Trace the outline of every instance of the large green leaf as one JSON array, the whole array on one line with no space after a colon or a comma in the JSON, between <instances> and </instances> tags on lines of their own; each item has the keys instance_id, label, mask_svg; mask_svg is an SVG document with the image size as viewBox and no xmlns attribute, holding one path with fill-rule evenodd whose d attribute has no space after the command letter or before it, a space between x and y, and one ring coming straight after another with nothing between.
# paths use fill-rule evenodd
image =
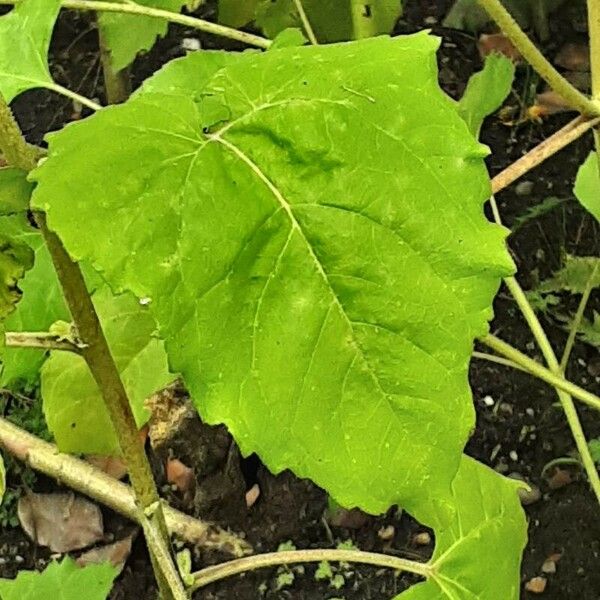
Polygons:
<instances>
[{"instance_id":1,"label":"large green leaf","mask_svg":"<svg viewBox=\"0 0 600 600\"><path fill-rule=\"evenodd\" d=\"M582 205L600 222L600 162L596 152L591 152L579 170L576 179L574 191L577 198Z\"/></svg>"},{"instance_id":2,"label":"large green leaf","mask_svg":"<svg viewBox=\"0 0 600 600\"><path fill-rule=\"evenodd\" d=\"M167 33L168 21L151 17L109 12L101 12L98 19L103 38L111 53L111 61L113 69L118 71L129 65L141 51L148 50L152 47L159 36L163 36ZM138 4L178 13L186 3L186 0L139 0Z\"/></svg>"},{"instance_id":3,"label":"large green leaf","mask_svg":"<svg viewBox=\"0 0 600 600\"><path fill-rule=\"evenodd\" d=\"M0 216L15 214L27 211L33 186L26 178L27 176L26 172L16 168L10 167L0 168Z\"/></svg>"},{"instance_id":4,"label":"large green leaf","mask_svg":"<svg viewBox=\"0 0 600 600\"><path fill-rule=\"evenodd\" d=\"M245 454L257 451L273 472L288 468L321 484L342 504L380 513L395 502L410 510L427 498L447 496L474 418L467 372L474 337L484 334L500 279L513 270L504 242L506 231L486 221L482 208L491 188L483 160L487 151L474 140L452 102L437 86L436 39L423 34L401 38L377 38L349 44L282 49L271 53L245 55L217 72L203 89L191 88L180 96L147 92L50 136L50 156L37 171L33 204L48 213L50 227L57 231L74 258L90 260L115 289L128 289L149 302L175 371L182 373L203 417L210 423L226 422Z\"/></svg>"},{"instance_id":5,"label":"large green leaf","mask_svg":"<svg viewBox=\"0 0 600 600\"><path fill-rule=\"evenodd\" d=\"M47 55L54 24L60 8L60 0L21 0L11 12L0 18L0 92L8 102L24 91L38 87L50 87L53 81L48 68Z\"/></svg>"},{"instance_id":6,"label":"large green leaf","mask_svg":"<svg viewBox=\"0 0 600 600\"><path fill-rule=\"evenodd\" d=\"M254 20L256 10L261 0L246 0L242 2L239 0L219 0L218 5L218 18L221 23L231 27L238 28L246 25Z\"/></svg>"},{"instance_id":7,"label":"large green leaf","mask_svg":"<svg viewBox=\"0 0 600 600\"><path fill-rule=\"evenodd\" d=\"M517 493L518 483L507 479L465 455L462 460L458 473L452 484L453 506L453 517L448 521L445 511L438 507L424 508L417 512L418 518L433 525L436 536L436 547L431 562L433 573L428 580L413 587L398 596L398 600L518 600L520 583L520 558L526 543L527 524Z\"/></svg>"},{"instance_id":8,"label":"large green leaf","mask_svg":"<svg viewBox=\"0 0 600 600\"><path fill-rule=\"evenodd\" d=\"M484 119L498 109L511 91L515 70L513 62L501 54L491 54L486 58L483 70L470 77L465 91L459 102L459 113L463 118L474 135L479 137L479 131Z\"/></svg>"},{"instance_id":9,"label":"large green leaf","mask_svg":"<svg viewBox=\"0 0 600 600\"><path fill-rule=\"evenodd\" d=\"M25 275L19 286L23 292L23 297L12 314L5 321L5 329L15 331L47 331L52 323L58 320L69 320L69 316L50 256L39 231L30 226L23 215L10 217L0 217L0 231L5 232L15 239L28 245L34 253L35 257L33 266ZM46 358L46 353L36 349L4 348L1 355L2 367L0 374L0 386L7 387L19 381L30 384L36 380L41 366Z\"/></svg>"},{"instance_id":10,"label":"large green leaf","mask_svg":"<svg viewBox=\"0 0 600 600\"><path fill-rule=\"evenodd\" d=\"M33 254L31 250L27 245L16 239L3 230L0 233L0 320L4 320L8 315L14 311L15 306L22 296L22 291L19 286L19 282L24 276L26 271L32 267L33 263Z\"/></svg>"},{"instance_id":11,"label":"large green leaf","mask_svg":"<svg viewBox=\"0 0 600 600\"><path fill-rule=\"evenodd\" d=\"M43 572L29 571L20 571L15 580L0 579L0 599L5 600L46 600L50 599L71 600L107 600L114 580L118 574L118 570L108 563L89 565L82 568L77 566L71 558L67 557L59 563L55 561L51 562Z\"/></svg>"},{"instance_id":12,"label":"large green leaf","mask_svg":"<svg viewBox=\"0 0 600 600\"><path fill-rule=\"evenodd\" d=\"M41 384L44 412L48 425L61 451L74 453L119 454L117 438L97 386L83 358L74 354L62 352L52 352L49 359L43 364ZM129 294L114 297L105 285L93 294L93 300L114 358L131 401L138 427L146 422L149 415L143 404L144 399L173 381L174 377L169 372L162 342L152 337L156 325L147 308Z\"/></svg>"}]
</instances>

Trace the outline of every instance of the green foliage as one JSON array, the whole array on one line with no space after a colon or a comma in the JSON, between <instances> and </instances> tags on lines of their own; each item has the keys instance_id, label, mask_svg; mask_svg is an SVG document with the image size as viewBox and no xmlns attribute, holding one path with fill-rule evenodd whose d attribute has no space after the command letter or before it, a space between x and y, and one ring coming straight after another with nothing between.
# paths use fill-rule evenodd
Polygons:
<instances>
[{"instance_id":1,"label":"green foliage","mask_svg":"<svg viewBox=\"0 0 600 600\"><path fill-rule=\"evenodd\" d=\"M459 102L458 109L459 113L464 120L475 137L479 137L479 132L484 119L498 109L511 91L515 70L513 62L501 54L492 54L486 57L483 70L475 74L470 78L463 96Z\"/></svg>"},{"instance_id":2,"label":"green foliage","mask_svg":"<svg viewBox=\"0 0 600 600\"><path fill-rule=\"evenodd\" d=\"M563 205L567 200L551 196L545 198L542 202L531 207L523 214L515 218L511 230L514 233L523 226L532 221L543 216L558 207Z\"/></svg>"},{"instance_id":3,"label":"green foliage","mask_svg":"<svg viewBox=\"0 0 600 600\"><path fill-rule=\"evenodd\" d=\"M53 83L48 67L47 57L50 40L55 21L59 11L60 0L23 0L10 12L0 18L0 83L0 92L8 102L24 91L38 87L51 87Z\"/></svg>"},{"instance_id":4,"label":"green foliage","mask_svg":"<svg viewBox=\"0 0 600 600\"><path fill-rule=\"evenodd\" d=\"M576 179L574 191L575 195L581 204L600 222L600 162L596 152L591 152L579 170Z\"/></svg>"},{"instance_id":5,"label":"green foliage","mask_svg":"<svg viewBox=\"0 0 600 600\"><path fill-rule=\"evenodd\" d=\"M141 51L149 50L153 45L158 37L164 36L167 32L168 24L166 20L137 15L107 12L100 12L98 20L104 42L110 50L112 67L116 71L121 70L129 65ZM186 0L138 0L138 4L172 12L179 12L186 4Z\"/></svg>"},{"instance_id":6,"label":"green foliage","mask_svg":"<svg viewBox=\"0 0 600 600\"><path fill-rule=\"evenodd\" d=\"M562 268L551 277L543 281L536 287L536 291L543 294L565 292L569 292L575 294L582 294L585 290L588 283L600 261L597 257L588 257L576 256L567 254L564 258L564 263ZM600 267L598 267L592 283L593 288L600 286Z\"/></svg>"},{"instance_id":7,"label":"green foliage","mask_svg":"<svg viewBox=\"0 0 600 600\"><path fill-rule=\"evenodd\" d=\"M600 438L595 438L590 440L588 444L589 449L593 459L596 464L600 464Z\"/></svg>"},{"instance_id":8,"label":"green foliage","mask_svg":"<svg viewBox=\"0 0 600 600\"><path fill-rule=\"evenodd\" d=\"M28 209L29 201L33 187L33 184L26 181L26 173L20 169L9 167L0 168L0 217L24 212Z\"/></svg>"},{"instance_id":9,"label":"green foliage","mask_svg":"<svg viewBox=\"0 0 600 600\"><path fill-rule=\"evenodd\" d=\"M473 338L486 332L492 298L502 277L513 270L504 245L505 232L485 219L481 208L490 190L483 159L486 150L473 140L451 101L438 89L435 62L436 40L423 34L399 39L379 38L344 46L305 47L239 56L199 90L192 79L181 96L158 94L159 87L50 136L50 156L36 172L35 206L47 211L49 222L75 257L91 261L116 290L129 289L139 298L148 298L174 370L182 374L205 421L227 424L245 454L256 451L274 472L288 468L323 485L342 504L381 513L394 503L413 509L429 497L446 497L474 418L467 373ZM408 280L429 293L418 293ZM83 153L93 143L94 153Z\"/></svg>"},{"instance_id":10,"label":"green foliage","mask_svg":"<svg viewBox=\"0 0 600 600\"><path fill-rule=\"evenodd\" d=\"M47 331L52 323L60 319L67 320L69 316L50 256L39 231L30 226L26 218L22 216L0 217L0 230L10 235L16 240L28 245L34 253L34 265L25 275L20 284L23 295L23 299L5 322L5 329L15 331ZM25 385L29 385L36 381L41 367L46 357L45 353L35 349L4 348L1 354L2 368L0 375L0 386L13 388L19 380Z\"/></svg>"},{"instance_id":11,"label":"green foliage","mask_svg":"<svg viewBox=\"0 0 600 600\"><path fill-rule=\"evenodd\" d=\"M63 352L53 352L42 368L42 393L46 420L59 448L67 453L119 454L118 442L99 390L83 358L75 354ZM170 383L175 378L169 372L162 342L152 337L156 325L147 308L128 293L115 297L105 285L93 295L94 305L99 315L114 358L128 393L138 426L142 426L149 416L143 404L145 398Z\"/></svg>"},{"instance_id":12,"label":"green foliage","mask_svg":"<svg viewBox=\"0 0 600 600\"><path fill-rule=\"evenodd\" d=\"M249 0L243 3L236 0L219 0L219 21L233 27L240 27L253 21L268 37L273 38L287 28L301 28L302 24L293 0ZM303 0L302 4L318 40L323 42L346 41L358 37L353 20L351 0ZM373 0L363 7L362 13L368 12L372 21L371 28L373 35L391 32L397 19L402 14L401 0Z\"/></svg>"},{"instance_id":13,"label":"green foliage","mask_svg":"<svg viewBox=\"0 0 600 600\"><path fill-rule=\"evenodd\" d=\"M118 574L118 570L108 563L89 565L80 569L71 558L67 557L60 562L52 561L43 572L29 571L20 571L15 580L0 579L0 597L4 600L47 600L53 598L60 598L60 600L107 600L114 580Z\"/></svg>"},{"instance_id":14,"label":"green foliage","mask_svg":"<svg viewBox=\"0 0 600 600\"><path fill-rule=\"evenodd\" d=\"M427 581L416 585L397 597L402 600L430 600L434 599L463 600L494 600L498 599L515 600L519 597L520 577L520 556L525 545L527 524L517 493L520 483L507 479L469 457L464 456L457 475L452 484L452 505L453 517L448 521L445 508L440 509L440 502L433 502L430 508L423 506L415 515L420 521L431 523L435 529L436 545L432 561L434 573Z\"/></svg>"},{"instance_id":15,"label":"green foliage","mask_svg":"<svg viewBox=\"0 0 600 600\"><path fill-rule=\"evenodd\" d=\"M3 320L13 311L22 294L21 289L18 287L19 281L24 276L26 271L32 267L33 263L33 253L27 245L16 239L6 233L0 233L0 320Z\"/></svg>"}]
</instances>

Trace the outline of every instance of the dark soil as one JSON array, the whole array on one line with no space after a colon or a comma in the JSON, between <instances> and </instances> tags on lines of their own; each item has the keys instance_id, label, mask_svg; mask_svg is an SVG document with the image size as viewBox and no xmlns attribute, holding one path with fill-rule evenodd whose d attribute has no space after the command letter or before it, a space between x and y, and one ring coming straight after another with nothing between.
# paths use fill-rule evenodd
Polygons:
<instances>
[{"instance_id":1,"label":"dark soil","mask_svg":"<svg viewBox=\"0 0 600 600\"><path fill-rule=\"evenodd\" d=\"M542 499L526 508L529 521L529 544L523 557L522 584L541 573L542 564L551 554L561 554L556 573L548 575L548 587L541 597L550 600L573 598L591 600L600 597L600 571L597 567L600 548L600 526L598 507L582 472L570 471L573 482L559 489L551 489L541 472L549 461L569 454L573 449L572 437L552 389L526 375L488 362L472 361L471 380L478 416L477 426L466 452L501 472L520 475L541 489ZM323 518L327 502L325 494L315 486L288 473L273 477L254 456L242 462L235 456L237 476L228 482L232 509L206 513L224 525L243 532L258 551L275 550L281 542L292 541L297 548L333 547L337 542L350 540L363 550L385 551L405 556L427 559L433 546L418 547L414 535L426 530L395 509L381 518L368 518L359 529L328 528ZM572 190L576 171L592 145L588 135L526 176L533 186L524 194L514 185L497 196L500 210L508 228L530 208L552 195L565 200L559 207L521 227L509 240L525 289L560 267L562 254L599 255L598 224L573 201ZM358 600L391 598L414 581L388 572L363 567L342 569L343 587L335 591L328 582L316 582L314 565L290 570L264 570L215 584L197 596L211 600L233 598L252 600L259 598L299 600L334 598ZM403 20L397 25L397 34L428 28L444 39L439 55L441 84L452 97L459 98L470 75L481 67L475 37L439 26L450 5L450 0L406 0ZM87 15L62 15L53 42L52 71L59 83L90 97L103 98L96 32ZM511 128L492 116L485 123L481 138L493 150L487 164L494 175L566 123L573 115L558 115L538 124L530 121ZM24 94L15 104L18 119L31 142L41 143L44 134L77 117L78 109L69 101L41 90ZM199 38L204 47L224 47L223 42L174 25L150 53L138 59L131 70L134 86L167 61L184 54L181 44L182 37ZM18 528L6 527L0 534L0 576L14 576L18 569L44 566L49 553L34 546ZM153 599L153 578L142 540L138 538L132 555L113 592L112 599ZM507 291L502 290L495 303L496 315L491 330L535 358L542 358ZM597 349L579 343L576 347L568 371L569 378L594 392L600 394L599 357ZM564 42L581 38L570 24L582 17L572 5L559 19L553 19L551 41L542 47L550 58ZM578 407L588 438L600 436L600 423L591 410ZM238 510L246 489L257 481L262 496L250 510ZM551 321L545 323L555 347L561 351L567 335ZM516 106L528 74L525 68L520 69L510 103ZM126 525L121 518L107 511L106 520L110 531L117 536ZM396 531L392 540L384 543L377 534L384 525L393 525ZM232 466L229 452L210 476ZM589 307L600 311L600 296L595 291ZM36 485L44 489L57 487L40 476ZM223 557L196 555L196 561L211 562ZM292 583L278 589L282 574L292 579ZM171 493L173 503L184 501ZM522 598L535 597L523 590ZM9 482L18 484L15 472Z\"/></svg>"}]
</instances>

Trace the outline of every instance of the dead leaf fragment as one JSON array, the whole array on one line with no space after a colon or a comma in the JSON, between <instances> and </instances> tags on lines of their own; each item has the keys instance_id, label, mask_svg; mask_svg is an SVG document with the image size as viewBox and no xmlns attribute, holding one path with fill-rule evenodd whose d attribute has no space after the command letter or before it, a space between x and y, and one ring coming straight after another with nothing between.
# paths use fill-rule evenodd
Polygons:
<instances>
[{"instance_id":1,"label":"dead leaf fragment","mask_svg":"<svg viewBox=\"0 0 600 600\"><path fill-rule=\"evenodd\" d=\"M86 461L110 476L118 480L122 479L127 473L127 467L125 461L120 457L97 455L89 455L86 457Z\"/></svg>"},{"instance_id":2,"label":"dead leaf fragment","mask_svg":"<svg viewBox=\"0 0 600 600\"><path fill-rule=\"evenodd\" d=\"M99 507L89 501L70 493L39 494L30 492L18 500L18 515L21 525L30 538L37 544L48 547L54 552L62 553L87 547L97 542L103 538L103 519Z\"/></svg>"},{"instance_id":3,"label":"dead leaf fragment","mask_svg":"<svg viewBox=\"0 0 600 600\"><path fill-rule=\"evenodd\" d=\"M502 54L511 60L516 63L521 61L522 57L520 53L509 38L501 33L497 33L493 34L482 34L479 39L477 44L480 56L484 58L493 53L497 53Z\"/></svg>"},{"instance_id":4,"label":"dead leaf fragment","mask_svg":"<svg viewBox=\"0 0 600 600\"><path fill-rule=\"evenodd\" d=\"M255 504L258 499L260 495L260 487L257 482L246 492L245 496L246 504L247 508L251 508Z\"/></svg>"},{"instance_id":5,"label":"dead leaf fragment","mask_svg":"<svg viewBox=\"0 0 600 600\"><path fill-rule=\"evenodd\" d=\"M335 527L340 527L350 529L359 529L365 525L368 519L368 515L359 509L357 508L349 509L345 509L341 507L336 507L329 515L328 520L330 524Z\"/></svg>"},{"instance_id":6,"label":"dead leaf fragment","mask_svg":"<svg viewBox=\"0 0 600 600\"><path fill-rule=\"evenodd\" d=\"M537 95L535 104L528 109L530 118L534 119L540 119L544 117L563 112L573 111L574 110L560 94L552 90L548 90Z\"/></svg>"},{"instance_id":7,"label":"dead leaf fragment","mask_svg":"<svg viewBox=\"0 0 600 600\"><path fill-rule=\"evenodd\" d=\"M176 487L179 492L186 492L192 489L195 480L194 471L179 460L177 459L169 459L166 464L166 476L168 482Z\"/></svg>"},{"instance_id":8,"label":"dead leaf fragment","mask_svg":"<svg viewBox=\"0 0 600 600\"><path fill-rule=\"evenodd\" d=\"M548 486L553 490L557 490L570 484L574 480L571 474L567 469L556 468L548 480Z\"/></svg>"},{"instance_id":9,"label":"dead leaf fragment","mask_svg":"<svg viewBox=\"0 0 600 600\"><path fill-rule=\"evenodd\" d=\"M525 590L532 593L536 594L540 594L544 592L546 588L547 583L547 579L544 577L538 576L540 577L534 577L528 581L525 585Z\"/></svg>"},{"instance_id":10,"label":"dead leaf fragment","mask_svg":"<svg viewBox=\"0 0 600 600\"><path fill-rule=\"evenodd\" d=\"M79 566L83 567L92 564L100 564L106 562L110 562L120 572L123 568L131 552L132 545L136 532L134 532L126 537L111 544L105 545L88 551L79 556L76 561Z\"/></svg>"},{"instance_id":11,"label":"dead leaf fragment","mask_svg":"<svg viewBox=\"0 0 600 600\"><path fill-rule=\"evenodd\" d=\"M590 56L588 44L574 43L566 43L559 51L556 56L554 61L555 65L566 69L570 71L590 71Z\"/></svg>"}]
</instances>

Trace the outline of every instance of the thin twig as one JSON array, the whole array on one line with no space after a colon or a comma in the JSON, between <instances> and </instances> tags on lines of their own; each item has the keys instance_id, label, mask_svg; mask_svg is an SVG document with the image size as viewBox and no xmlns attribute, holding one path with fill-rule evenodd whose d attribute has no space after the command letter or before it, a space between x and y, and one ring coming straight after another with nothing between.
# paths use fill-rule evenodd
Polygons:
<instances>
[{"instance_id":1,"label":"thin twig","mask_svg":"<svg viewBox=\"0 0 600 600\"><path fill-rule=\"evenodd\" d=\"M132 1L124 2L107 2L96 0L62 0L61 7L69 9L111 12L146 16L176 23L211 34L227 38L260 48L267 49L272 44L272 40L197 18L182 14L138 4ZM0 4L11 5L18 4L20 0L0 0Z\"/></svg>"},{"instance_id":2,"label":"thin twig","mask_svg":"<svg viewBox=\"0 0 600 600\"><path fill-rule=\"evenodd\" d=\"M577 309L575 316L571 325L567 341L563 353L560 364L560 368L563 373L565 372L576 338L589 298L594 287L594 283L598 270L598 263L596 263L589 277Z\"/></svg>"},{"instance_id":3,"label":"thin twig","mask_svg":"<svg viewBox=\"0 0 600 600\"><path fill-rule=\"evenodd\" d=\"M311 44L315 45L319 44L311 24L305 11L301 0L294 0L294 4L298 13L305 32Z\"/></svg>"},{"instance_id":4,"label":"thin twig","mask_svg":"<svg viewBox=\"0 0 600 600\"><path fill-rule=\"evenodd\" d=\"M58 335L47 332L6 332L4 333L6 347L23 348L34 348L48 350L55 350L68 351L79 354L81 353L81 348L79 344L66 339L61 339Z\"/></svg>"},{"instance_id":5,"label":"thin twig","mask_svg":"<svg viewBox=\"0 0 600 600\"><path fill-rule=\"evenodd\" d=\"M136 522L140 513L131 487L116 480L89 463L68 454L60 453L56 446L40 439L0 417L0 446L33 469L38 471L111 508L120 514ZM251 552L251 548L245 540L211 523L192 518L166 505L164 509L167 526L170 532L179 538L207 550L224 552L233 556L242 556Z\"/></svg>"},{"instance_id":6,"label":"thin twig","mask_svg":"<svg viewBox=\"0 0 600 600\"><path fill-rule=\"evenodd\" d=\"M323 549L309 550L285 551L255 555L211 566L192 574L195 580L190 590L195 590L231 576L260 568L299 563L329 561L367 564L390 569L414 573L426 577L433 576L433 569L431 565L388 555L354 550Z\"/></svg>"},{"instance_id":7,"label":"thin twig","mask_svg":"<svg viewBox=\"0 0 600 600\"><path fill-rule=\"evenodd\" d=\"M560 374L556 374L546 367L522 353L514 347L493 335L489 334L487 336L477 339L482 343L511 361L517 364L525 371L554 387L558 391L571 395L596 410L600 411L600 398L592 393L567 380Z\"/></svg>"},{"instance_id":8,"label":"thin twig","mask_svg":"<svg viewBox=\"0 0 600 600\"><path fill-rule=\"evenodd\" d=\"M561 150L579 138L592 128L600 124L600 117L589 119L580 115L530 151L498 174L492 180L492 193L496 194Z\"/></svg>"},{"instance_id":9,"label":"thin twig","mask_svg":"<svg viewBox=\"0 0 600 600\"><path fill-rule=\"evenodd\" d=\"M483 360L501 365L525 372L530 373L527 369L521 365L513 361L506 358L487 353L476 351L472 351L472 357L478 359Z\"/></svg>"},{"instance_id":10,"label":"thin twig","mask_svg":"<svg viewBox=\"0 0 600 600\"><path fill-rule=\"evenodd\" d=\"M508 37L526 60L551 87L562 96L569 105L585 115L592 116L600 116L600 102L590 99L574 87L566 78L562 76L544 56L519 26L511 15L499 0L478 0L479 4L483 7L498 25L503 33Z\"/></svg>"}]
</instances>

